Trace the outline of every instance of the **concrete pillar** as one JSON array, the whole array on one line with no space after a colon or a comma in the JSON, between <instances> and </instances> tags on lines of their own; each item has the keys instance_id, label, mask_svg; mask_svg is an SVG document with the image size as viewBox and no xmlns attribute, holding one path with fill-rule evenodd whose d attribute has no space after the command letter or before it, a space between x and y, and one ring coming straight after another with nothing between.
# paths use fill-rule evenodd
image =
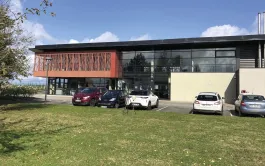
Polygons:
<instances>
[{"instance_id":1,"label":"concrete pillar","mask_svg":"<svg viewBox=\"0 0 265 166\"><path fill-rule=\"evenodd\" d=\"M151 86L150 90L153 91L154 89L153 90L154 84L154 59L152 59L151 62Z\"/></svg>"},{"instance_id":2,"label":"concrete pillar","mask_svg":"<svg viewBox=\"0 0 265 166\"><path fill-rule=\"evenodd\" d=\"M258 64L258 68L261 68L261 59L262 61L261 54L261 44L259 41L258 46L258 59L259 57ZM261 34L261 13L258 13L258 34Z\"/></svg>"},{"instance_id":3,"label":"concrete pillar","mask_svg":"<svg viewBox=\"0 0 265 166\"><path fill-rule=\"evenodd\" d=\"M262 66L261 67L262 63L261 52L261 43L259 41L259 44L258 48L259 48L258 52L259 58L258 63L259 61L258 67L261 68Z\"/></svg>"},{"instance_id":4,"label":"concrete pillar","mask_svg":"<svg viewBox=\"0 0 265 166\"><path fill-rule=\"evenodd\" d=\"M265 41L263 41L263 46L264 44L263 50L264 48L263 54L263 58L264 58L263 62L263 66L265 69ZM263 12L263 34L265 34L265 12Z\"/></svg>"}]
</instances>

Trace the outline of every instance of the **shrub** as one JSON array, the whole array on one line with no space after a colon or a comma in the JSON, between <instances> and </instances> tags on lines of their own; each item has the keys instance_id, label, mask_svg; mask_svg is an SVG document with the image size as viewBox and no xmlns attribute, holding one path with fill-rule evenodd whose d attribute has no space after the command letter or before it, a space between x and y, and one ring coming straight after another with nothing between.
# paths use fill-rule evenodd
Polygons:
<instances>
[{"instance_id":1,"label":"shrub","mask_svg":"<svg viewBox=\"0 0 265 166\"><path fill-rule=\"evenodd\" d=\"M36 94L40 91L43 90L43 86L34 86L22 85L24 86L18 85L6 85L2 87L1 86L0 92L0 96L5 97L10 97L14 98L19 97L31 97Z\"/></svg>"}]
</instances>

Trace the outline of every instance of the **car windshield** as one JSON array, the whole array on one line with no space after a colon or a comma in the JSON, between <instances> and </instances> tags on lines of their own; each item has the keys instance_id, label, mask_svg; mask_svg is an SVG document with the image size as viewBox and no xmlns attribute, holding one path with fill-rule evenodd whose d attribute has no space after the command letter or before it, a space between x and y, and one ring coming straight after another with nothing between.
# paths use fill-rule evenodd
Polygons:
<instances>
[{"instance_id":1,"label":"car windshield","mask_svg":"<svg viewBox=\"0 0 265 166\"><path fill-rule=\"evenodd\" d=\"M197 100L204 101L217 101L217 96L211 95L199 95L197 98Z\"/></svg>"},{"instance_id":2,"label":"car windshield","mask_svg":"<svg viewBox=\"0 0 265 166\"><path fill-rule=\"evenodd\" d=\"M146 91L133 91L129 94L132 95L144 95L144 96L148 95L148 92Z\"/></svg>"},{"instance_id":3,"label":"car windshield","mask_svg":"<svg viewBox=\"0 0 265 166\"><path fill-rule=\"evenodd\" d=\"M257 95L244 95L243 98L244 101L256 101L256 100L260 101L265 100L264 97L265 96Z\"/></svg>"},{"instance_id":4,"label":"car windshield","mask_svg":"<svg viewBox=\"0 0 265 166\"><path fill-rule=\"evenodd\" d=\"M83 93L84 93L88 94L96 91L96 89L94 88L87 88L85 89L84 89L80 92Z\"/></svg>"},{"instance_id":5,"label":"car windshield","mask_svg":"<svg viewBox=\"0 0 265 166\"><path fill-rule=\"evenodd\" d=\"M104 95L104 97L117 97L117 96L119 93L119 91L107 91Z\"/></svg>"},{"instance_id":6,"label":"car windshield","mask_svg":"<svg viewBox=\"0 0 265 166\"><path fill-rule=\"evenodd\" d=\"M83 90L85 89L83 88L78 88L76 91L76 93L79 93Z\"/></svg>"}]
</instances>

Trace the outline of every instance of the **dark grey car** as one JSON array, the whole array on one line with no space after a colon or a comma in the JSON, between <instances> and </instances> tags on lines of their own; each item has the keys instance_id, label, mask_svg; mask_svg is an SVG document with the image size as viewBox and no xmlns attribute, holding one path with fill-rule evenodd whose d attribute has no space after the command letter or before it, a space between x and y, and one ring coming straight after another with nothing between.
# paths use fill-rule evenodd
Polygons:
<instances>
[{"instance_id":1,"label":"dark grey car","mask_svg":"<svg viewBox=\"0 0 265 166\"><path fill-rule=\"evenodd\" d=\"M249 114L255 115L259 115L264 116L265 114L265 100L264 96L260 95L248 94L240 94L235 102L235 112L236 110L239 114L239 116L248 115Z\"/></svg>"}]
</instances>

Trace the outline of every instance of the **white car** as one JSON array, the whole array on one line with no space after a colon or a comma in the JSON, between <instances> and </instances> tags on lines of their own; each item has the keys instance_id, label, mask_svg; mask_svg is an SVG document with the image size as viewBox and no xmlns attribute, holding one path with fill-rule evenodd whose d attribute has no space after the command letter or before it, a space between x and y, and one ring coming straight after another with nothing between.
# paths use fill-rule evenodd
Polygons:
<instances>
[{"instance_id":1,"label":"white car","mask_svg":"<svg viewBox=\"0 0 265 166\"><path fill-rule=\"evenodd\" d=\"M144 90L140 90L138 91L132 91L128 96L126 99L126 108L145 108L149 110L154 107L157 108L159 104L159 100L158 96L154 95L151 91Z\"/></svg>"},{"instance_id":2,"label":"white car","mask_svg":"<svg viewBox=\"0 0 265 166\"><path fill-rule=\"evenodd\" d=\"M193 113L199 112L210 113L218 113L222 115L223 113L223 106L224 104L223 99L225 98L221 98L219 94L216 92L202 92L197 96L195 97L196 99L193 104Z\"/></svg>"}]
</instances>

